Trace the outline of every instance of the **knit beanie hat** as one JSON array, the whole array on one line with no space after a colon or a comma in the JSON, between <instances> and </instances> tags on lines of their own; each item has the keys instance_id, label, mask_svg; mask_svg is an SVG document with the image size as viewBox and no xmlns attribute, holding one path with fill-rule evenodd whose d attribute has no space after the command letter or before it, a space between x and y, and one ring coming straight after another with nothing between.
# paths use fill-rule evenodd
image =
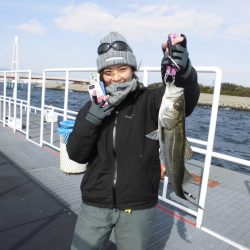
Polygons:
<instances>
[{"instance_id":1,"label":"knit beanie hat","mask_svg":"<svg viewBox=\"0 0 250 250\"><path fill-rule=\"evenodd\" d=\"M112 47L105 53L98 55L97 61L97 71L99 72L108 66L119 65L119 64L128 65L135 69L137 68L137 64L135 56L131 48L124 37L120 34L117 32L111 32L103 38L100 42L100 44L106 43L110 43L110 44L116 41L121 41L125 42L128 46L129 50L123 51L119 51L112 48Z\"/></svg>"}]
</instances>

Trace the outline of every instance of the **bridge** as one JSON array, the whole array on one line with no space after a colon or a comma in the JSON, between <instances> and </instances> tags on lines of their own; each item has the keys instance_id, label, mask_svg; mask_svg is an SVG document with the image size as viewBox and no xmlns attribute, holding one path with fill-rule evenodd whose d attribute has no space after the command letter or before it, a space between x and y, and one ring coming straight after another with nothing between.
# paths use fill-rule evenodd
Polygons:
<instances>
[{"instance_id":1,"label":"bridge","mask_svg":"<svg viewBox=\"0 0 250 250\"><path fill-rule=\"evenodd\" d=\"M15 36L13 50L13 54L11 66L11 70L0 70L0 81L4 81L4 72L6 72L6 76L7 80L11 83L9 84L14 83L13 80L14 80L19 83L24 84L28 83L28 77L27 73L23 74L24 73L18 72L15 76L15 72L19 71L19 40L17 36ZM69 84L87 85L91 82L89 81L97 78L98 77L93 75L96 73L92 74L91 73L90 79L76 78L74 77L70 77L69 79ZM46 84L48 80L49 82L53 81L59 83L64 81L65 83L66 79L66 76L50 76L46 74ZM43 79L43 75L41 74L32 74L31 77L31 81L34 82L38 83L42 83Z\"/></svg>"},{"instance_id":2,"label":"bridge","mask_svg":"<svg viewBox=\"0 0 250 250\"><path fill-rule=\"evenodd\" d=\"M70 78L69 81L69 83L74 84L78 84L87 85L90 83L90 79L71 78ZM60 76L46 76L46 81L52 81L61 82L66 80L66 77ZM43 78L43 76L38 74L32 74L31 79L34 82L42 82ZM21 74L17 75L17 77L18 80L22 80L22 83L27 83L28 77L27 75L20 75ZM6 75L7 80L9 80L13 81L15 78L16 77L14 73L11 72ZM3 81L4 79L4 74L0 72L0 81Z\"/></svg>"}]
</instances>

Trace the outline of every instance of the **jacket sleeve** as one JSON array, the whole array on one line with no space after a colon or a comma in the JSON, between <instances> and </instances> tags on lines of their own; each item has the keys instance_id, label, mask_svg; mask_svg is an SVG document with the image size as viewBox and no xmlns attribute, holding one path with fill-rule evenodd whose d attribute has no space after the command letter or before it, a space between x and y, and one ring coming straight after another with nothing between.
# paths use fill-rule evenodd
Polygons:
<instances>
[{"instance_id":1,"label":"jacket sleeve","mask_svg":"<svg viewBox=\"0 0 250 250\"><path fill-rule=\"evenodd\" d=\"M178 87L182 87L184 88L185 104L185 112L186 116L189 116L193 111L195 107L198 102L200 91L197 78L197 74L196 70L192 67L190 74L187 76L185 76L185 73L181 75L177 74L175 80L175 85Z\"/></svg>"},{"instance_id":2,"label":"jacket sleeve","mask_svg":"<svg viewBox=\"0 0 250 250\"><path fill-rule=\"evenodd\" d=\"M90 160L92 155L96 153L96 147L97 141L99 137L100 129L101 126L98 126L93 124L87 120L85 118L88 111L91 103L89 101L79 112L76 118L75 124L72 132L70 135L66 146L68 154L70 159L79 163L86 163Z\"/></svg>"}]
</instances>

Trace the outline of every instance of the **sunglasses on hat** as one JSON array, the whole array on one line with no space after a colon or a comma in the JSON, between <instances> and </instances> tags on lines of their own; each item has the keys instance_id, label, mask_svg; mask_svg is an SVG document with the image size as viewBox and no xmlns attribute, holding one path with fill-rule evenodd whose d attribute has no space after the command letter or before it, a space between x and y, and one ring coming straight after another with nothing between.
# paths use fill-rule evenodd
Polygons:
<instances>
[{"instance_id":1,"label":"sunglasses on hat","mask_svg":"<svg viewBox=\"0 0 250 250\"><path fill-rule=\"evenodd\" d=\"M126 43L122 41L115 41L112 43L104 43L99 46L97 50L97 53L100 55L105 53L111 49L112 48L117 51L128 51L132 52L132 51Z\"/></svg>"}]
</instances>

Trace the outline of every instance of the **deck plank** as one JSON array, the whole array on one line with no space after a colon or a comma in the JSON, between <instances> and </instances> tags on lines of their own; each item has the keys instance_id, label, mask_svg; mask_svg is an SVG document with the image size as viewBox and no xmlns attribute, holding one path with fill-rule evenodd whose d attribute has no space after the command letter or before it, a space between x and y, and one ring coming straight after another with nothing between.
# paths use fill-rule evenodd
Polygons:
<instances>
[{"instance_id":1,"label":"deck plank","mask_svg":"<svg viewBox=\"0 0 250 250\"><path fill-rule=\"evenodd\" d=\"M10 128L0 126L0 176L1 180L0 185L1 194L0 199L0 242L5 244L3 249L16 249L12 247L21 246L17 249L43 249L36 246L43 246L47 244L45 249L66 249L62 245L69 247L72 237L74 225L81 202L79 186L83 175L67 175L59 170L59 153L45 147L41 148L27 141L22 133L14 133ZM208 189L204 217L202 225L246 247L250 245L249 225L250 209L250 176L214 166L212 166L209 178L218 181L220 185ZM153 227L148 249L152 250L175 249L238 249L179 219L156 207L157 216ZM160 206L192 222L196 221L192 216L163 202L159 202ZM202 174L202 163L193 160L188 167L196 174ZM168 198L186 204L173 194L170 187L167 194ZM19 193L26 194L22 211L19 209L20 199ZM115 249L113 233L107 249ZM197 185L193 187L196 193L200 191ZM17 196L10 196L12 191Z\"/></svg>"}]
</instances>

